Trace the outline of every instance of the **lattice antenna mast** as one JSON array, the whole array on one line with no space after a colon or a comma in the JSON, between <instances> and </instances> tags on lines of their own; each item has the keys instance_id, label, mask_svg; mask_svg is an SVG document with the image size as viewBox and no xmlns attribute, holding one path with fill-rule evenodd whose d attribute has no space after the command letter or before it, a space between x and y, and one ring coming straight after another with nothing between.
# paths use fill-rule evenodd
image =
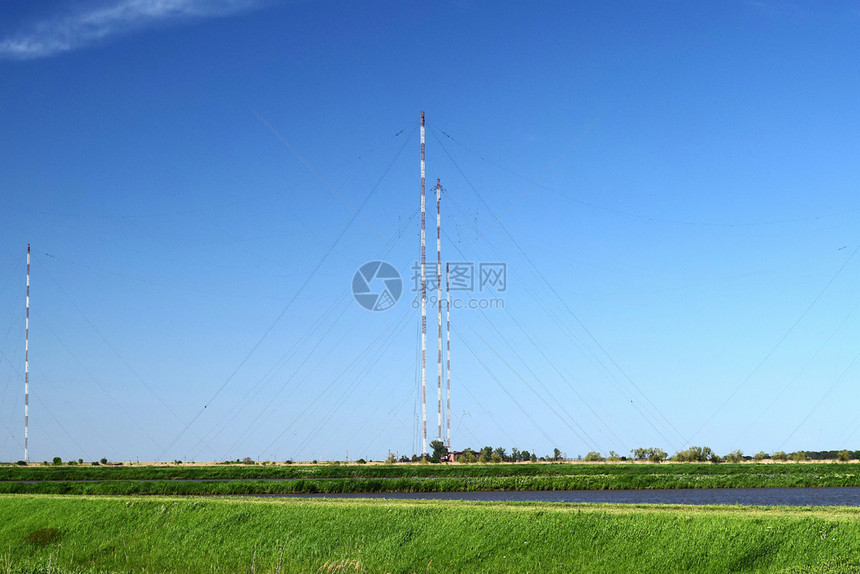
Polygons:
<instances>
[{"instance_id":1,"label":"lattice antenna mast","mask_svg":"<svg viewBox=\"0 0 860 574\"><path fill-rule=\"evenodd\" d=\"M450 453L451 445L451 396L450 353L450 316L451 302L449 278L449 263L446 261L446 345L447 349L446 354L447 403L446 411L447 425L447 447Z\"/></svg>"},{"instance_id":2,"label":"lattice antenna mast","mask_svg":"<svg viewBox=\"0 0 860 574\"><path fill-rule=\"evenodd\" d=\"M437 376L438 388L437 392L438 400L438 437L439 441L443 441L442 412L442 403L443 399L442 386L442 314L441 291L441 211L440 209L442 188L439 179L437 179L436 191L437 223L437 239L436 243L437 247L436 282L437 290L437 321L438 327L437 350Z\"/></svg>"},{"instance_id":3,"label":"lattice antenna mast","mask_svg":"<svg viewBox=\"0 0 860 574\"><path fill-rule=\"evenodd\" d=\"M29 410L29 312L30 290L30 244L27 245L27 264L26 287L26 307L25 330L25 386L24 409L24 461L29 464L29 444L28 446Z\"/></svg>"},{"instance_id":4,"label":"lattice antenna mast","mask_svg":"<svg viewBox=\"0 0 860 574\"><path fill-rule=\"evenodd\" d=\"M425 121L423 110L421 114L420 137L421 160L420 165L420 190L421 194L420 203L421 215L420 248L421 270L421 358L422 412L422 458L427 456L427 424L426 391L426 252L426 245L425 224L426 216L425 193Z\"/></svg>"}]
</instances>

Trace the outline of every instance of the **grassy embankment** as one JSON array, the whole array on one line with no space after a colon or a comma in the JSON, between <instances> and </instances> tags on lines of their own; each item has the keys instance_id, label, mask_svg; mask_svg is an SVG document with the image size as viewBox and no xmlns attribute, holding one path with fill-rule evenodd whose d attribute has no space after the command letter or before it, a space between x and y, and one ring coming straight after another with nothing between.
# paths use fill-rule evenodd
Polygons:
<instances>
[{"instance_id":1,"label":"grassy embankment","mask_svg":"<svg viewBox=\"0 0 860 574\"><path fill-rule=\"evenodd\" d=\"M10 465L0 466L0 480L70 480L196 479L333 478L455 477L520 476L565 476L605 474L628 476L655 474L689 475L716 474L726 475L815 473L820 474L848 473L860 475L860 465L853 463L720 463L621 463L559 463L445 464L343 465L324 464L306 465L270 465L150 466L142 465L104 466L16 466Z\"/></svg>"},{"instance_id":2,"label":"grassy embankment","mask_svg":"<svg viewBox=\"0 0 860 574\"><path fill-rule=\"evenodd\" d=\"M821 463L747 464L666 464L566 465L562 464L452 465L333 466L277 467L115 467L10 467L0 468L0 493L119 495L149 494L161 495L332 493L361 492L457 492L489 490L527 491L540 490L663 489L691 488L860 486L860 466L853 464ZM16 482L23 480L45 481L32 483ZM265 480L276 478L295 479L281 481ZM96 482L72 482L76 480L91 480Z\"/></svg>"},{"instance_id":3,"label":"grassy embankment","mask_svg":"<svg viewBox=\"0 0 860 574\"><path fill-rule=\"evenodd\" d=\"M719 507L683 507L404 501L259 500L170 498L13 496L0 496L0 572L258 572L661 572L742 572L843 573L860 571L860 509L807 509Z\"/></svg>"}]
</instances>

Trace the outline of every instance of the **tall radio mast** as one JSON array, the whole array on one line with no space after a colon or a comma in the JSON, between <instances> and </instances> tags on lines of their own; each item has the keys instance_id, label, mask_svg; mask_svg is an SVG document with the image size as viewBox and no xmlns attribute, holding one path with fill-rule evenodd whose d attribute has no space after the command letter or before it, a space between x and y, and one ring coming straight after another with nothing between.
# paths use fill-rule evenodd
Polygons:
<instances>
[{"instance_id":1,"label":"tall radio mast","mask_svg":"<svg viewBox=\"0 0 860 574\"><path fill-rule=\"evenodd\" d=\"M420 256L421 262L421 374L422 396L422 457L426 458L427 452L427 424L426 401L426 258L425 251L426 247L425 230L426 209L425 202L425 124L424 113L422 110L421 114L420 137L421 160L420 165L421 178L420 182L421 236Z\"/></svg>"},{"instance_id":2,"label":"tall radio mast","mask_svg":"<svg viewBox=\"0 0 860 574\"><path fill-rule=\"evenodd\" d=\"M25 389L24 412L24 461L29 464L28 426L29 428L29 360L29 312L30 290L30 245L28 242L27 249L27 265L26 288L26 308L25 331Z\"/></svg>"}]
</instances>

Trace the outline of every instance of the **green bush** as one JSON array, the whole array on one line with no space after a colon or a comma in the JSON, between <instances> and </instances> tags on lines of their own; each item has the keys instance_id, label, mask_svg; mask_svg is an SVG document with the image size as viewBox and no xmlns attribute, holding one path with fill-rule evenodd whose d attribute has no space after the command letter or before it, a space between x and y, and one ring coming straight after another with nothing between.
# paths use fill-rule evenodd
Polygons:
<instances>
[{"instance_id":1,"label":"green bush","mask_svg":"<svg viewBox=\"0 0 860 574\"><path fill-rule=\"evenodd\" d=\"M667 453L661 449L652 447L647 450L647 457L649 461L656 463L660 463L666 460L668 457Z\"/></svg>"},{"instance_id":2,"label":"green bush","mask_svg":"<svg viewBox=\"0 0 860 574\"><path fill-rule=\"evenodd\" d=\"M714 453L710 447L704 447L692 446L683 451L678 451L672 458L672 460L680 462L712 462L716 463L721 461L720 457Z\"/></svg>"},{"instance_id":3,"label":"green bush","mask_svg":"<svg viewBox=\"0 0 860 574\"><path fill-rule=\"evenodd\" d=\"M462 453L457 459L457 462L462 463L475 463L478 461L477 457L475 453L471 448L466 448Z\"/></svg>"},{"instance_id":4,"label":"green bush","mask_svg":"<svg viewBox=\"0 0 860 574\"><path fill-rule=\"evenodd\" d=\"M738 449L738 450L733 451L726 455L725 458L727 462L735 463L739 463L744 460L744 456L742 451Z\"/></svg>"}]
</instances>

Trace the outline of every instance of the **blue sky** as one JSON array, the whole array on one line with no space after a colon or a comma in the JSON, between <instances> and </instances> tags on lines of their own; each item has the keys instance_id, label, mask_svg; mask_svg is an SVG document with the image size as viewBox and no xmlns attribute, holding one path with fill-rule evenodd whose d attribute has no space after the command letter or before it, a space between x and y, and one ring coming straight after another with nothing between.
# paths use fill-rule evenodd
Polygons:
<instances>
[{"instance_id":1,"label":"blue sky","mask_svg":"<svg viewBox=\"0 0 860 574\"><path fill-rule=\"evenodd\" d=\"M452 315L452 447L513 446L546 455L556 446L571 456L656 445L671 453L693 443L727 451L859 448L856 415L860 331L857 180L860 11L852 7L770 2L545 3L130 0L26 2L14 0L0 6L0 162L0 460L23 457L24 260L27 242L32 245L31 374L31 459L210 460L230 458L375 459L421 451L417 367L418 323L410 270L418 255L419 113L427 112L428 261L435 261L434 181L441 178L444 261L507 264L507 289L460 293L462 300L501 300L504 309L455 309ZM366 312L351 296L352 276L362 263L389 260L404 276L404 296L386 312ZM436 435L436 316L428 311L428 430Z\"/></svg>"}]
</instances>

